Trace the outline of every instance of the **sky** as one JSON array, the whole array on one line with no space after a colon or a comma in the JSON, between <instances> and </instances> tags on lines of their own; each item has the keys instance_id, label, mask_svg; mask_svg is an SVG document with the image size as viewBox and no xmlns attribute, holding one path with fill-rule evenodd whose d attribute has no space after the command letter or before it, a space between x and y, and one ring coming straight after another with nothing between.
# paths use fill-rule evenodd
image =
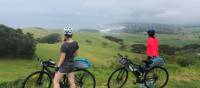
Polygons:
<instances>
[{"instance_id":1,"label":"sky","mask_svg":"<svg viewBox=\"0 0 200 88\"><path fill-rule=\"evenodd\" d=\"M143 23L141 22L150 23L175 24L200 24L200 0L0 0L0 24L4 24L13 27L20 27L18 28L27 27L33 27L56 28L62 28L65 26L71 26L75 28L93 28L104 25L109 24L127 22L132 22Z\"/></svg>"}]
</instances>

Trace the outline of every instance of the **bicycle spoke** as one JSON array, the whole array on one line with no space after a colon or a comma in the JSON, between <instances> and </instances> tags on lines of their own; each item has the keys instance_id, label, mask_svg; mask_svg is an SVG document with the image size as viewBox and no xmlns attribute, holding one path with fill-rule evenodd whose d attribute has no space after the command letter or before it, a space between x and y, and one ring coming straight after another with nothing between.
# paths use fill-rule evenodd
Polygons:
<instances>
[{"instance_id":1,"label":"bicycle spoke","mask_svg":"<svg viewBox=\"0 0 200 88\"><path fill-rule=\"evenodd\" d=\"M37 73L39 74L35 74L30 77L26 82L24 88L48 88L49 87L50 77L49 79L48 75L41 74Z\"/></svg>"},{"instance_id":2,"label":"bicycle spoke","mask_svg":"<svg viewBox=\"0 0 200 88\"><path fill-rule=\"evenodd\" d=\"M165 70L164 70L160 68L154 68L148 72L146 76L146 80L144 81L146 81L146 85L150 88L162 88L166 83L168 79L168 75Z\"/></svg>"},{"instance_id":3,"label":"bicycle spoke","mask_svg":"<svg viewBox=\"0 0 200 88\"><path fill-rule=\"evenodd\" d=\"M90 75L87 71L80 70L82 71L77 71L75 76L76 78L76 80L77 88L93 88L94 86L94 81L92 75L91 77L91 73Z\"/></svg>"},{"instance_id":4,"label":"bicycle spoke","mask_svg":"<svg viewBox=\"0 0 200 88\"><path fill-rule=\"evenodd\" d=\"M117 70L110 76L108 86L114 88L120 88L122 85L123 87L123 85L126 81L127 79L128 71L127 71L124 69L119 69Z\"/></svg>"}]
</instances>

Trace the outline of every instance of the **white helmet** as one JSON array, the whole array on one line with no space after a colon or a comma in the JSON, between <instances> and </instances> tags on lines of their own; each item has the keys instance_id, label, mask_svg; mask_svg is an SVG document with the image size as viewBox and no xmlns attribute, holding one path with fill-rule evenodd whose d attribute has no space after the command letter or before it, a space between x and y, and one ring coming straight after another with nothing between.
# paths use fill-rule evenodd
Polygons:
<instances>
[{"instance_id":1,"label":"white helmet","mask_svg":"<svg viewBox=\"0 0 200 88\"><path fill-rule=\"evenodd\" d=\"M68 26L66 27L64 27L64 35L72 35L73 33L73 28L72 28Z\"/></svg>"}]
</instances>

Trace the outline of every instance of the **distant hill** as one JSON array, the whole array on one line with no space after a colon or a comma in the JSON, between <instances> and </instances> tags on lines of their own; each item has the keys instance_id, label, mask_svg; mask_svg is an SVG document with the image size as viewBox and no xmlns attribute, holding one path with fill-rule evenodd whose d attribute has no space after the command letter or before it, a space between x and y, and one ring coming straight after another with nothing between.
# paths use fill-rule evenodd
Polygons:
<instances>
[{"instance_id":1,"label":"distant hill","mask_svg":"<svg viewBox=\"0 0 200 88\"><path fill-rule=\"evenodd\" d=\"M79 29L76 31L81 32L101 32L99 30L93 29Z\"/></svg>"},{"instance_id":2,"label":"distant hill","mask_svg":"<svg viewBox=\"0 0 200 88\"><path fill-rule=\"evenodd\" d=\"M175 25L160 24L152 23L120 23L116 24L112 24L107 26L111 28L110 31L111 32L116 32L131 33L135 33L142 32L146 31L151 28L155 29L158 33L165 34L174 34L179 32L183 30L184 29L183 26ZM108 27L107 29L109 29Z\"/></svg>"},{"instance_id":3,"label":"distant hill","mask_svg":"<svg viewBox=\"0 0 200 88\"><path fill-rule=\"evenodd\" d=\"M200 25L185 25L184 28L184 32L196 33L194 34L199 33L200 33Z\"/></svg>"},{"instance_id":4,"label":"distant hill","mask_svg":"<svg viewBox=\"0 0 200 88\"><path fill-rule=\"evenodd\" d=\"M23 28L23 32L25 33L30 32L28 33L33 33L34 35L34 37L38 38L39 37L43 37L51 33L50 32L50 31L46 29L39 27L32 27L30 28Z\"/></svg>"}]
</instances>

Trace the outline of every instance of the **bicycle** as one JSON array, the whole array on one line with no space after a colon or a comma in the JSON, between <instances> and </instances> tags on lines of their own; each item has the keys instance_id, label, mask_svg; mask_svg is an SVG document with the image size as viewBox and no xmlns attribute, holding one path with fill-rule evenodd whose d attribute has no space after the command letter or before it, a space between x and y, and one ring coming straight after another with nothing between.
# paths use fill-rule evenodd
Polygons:
<instances>
[{"instance_id":1,"label":"bicycle","mask_svg":"<svg viewBox=\"0 0 200 88\"><path fill-rule=\"evenodd\" d=\"M141 64L133 63L129 58L128 60L127 56L123 56L120 54L117 55L120 57L119 63L120 62L123 66L115 70L110 76L107 84L108 88L122 88L127 81L128 77L128 73L130 72L137 78L135 79L139 81L138 83L144 84L143 88L163 88L168 83L169 77L168 71L163 67L162 66L158 66L148 67L140 65Z\"/></svg>"},{"instance_id":2,"label":"bicycle","mask_svg":"<svg viewBox=\"0 0 200 88\"><path fill-rule=\"evenodd\" d=\"M42 69L38 71L34 72L27 77L24 81L23 83L23 87L21 88L52 88L52 80L54 76L55 72L51 71L50 68L51 68L55 69L56 67L56 63L50 59L46 61L42 61L38 56L37 59L40 63L40 64L42 67ZM73 72L75 72L75 76L77 88L95 88L96 84L96 81L94 75L86 69L76 68L77 69ZM68 82L67 75L65 74L60 82L60 88L69 88L69 86L70 86Z\"/></svg>"}]
</instances>

